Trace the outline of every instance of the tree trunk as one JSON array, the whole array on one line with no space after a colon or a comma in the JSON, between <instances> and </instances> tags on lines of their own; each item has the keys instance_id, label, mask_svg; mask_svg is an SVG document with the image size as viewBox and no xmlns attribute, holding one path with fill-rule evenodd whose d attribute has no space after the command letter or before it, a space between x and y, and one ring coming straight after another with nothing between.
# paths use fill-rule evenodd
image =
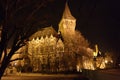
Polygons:
<instances>
[{"instance_id":1,"label":"tree trunk","mask_svg":"<svg viewBox=\"0 0 120 80\"><path fill-rule=\"evenodd\" d=\"M1 80L2 77L5 71L5 70L7 67L9 63L9 59L11 59L7 57L7 58L4 59L0 67L0 80Z\"/></svg>"},{"instance_id":2,"label":"tree trunk","mask_svg":"<svg viewBox=\"0 0 120 80\"><path fill-rule=\"evenodd\" d=\"M1 80L2 77L4 73L4 70L0 69L0 80Z\"/></svg>"},{"instance_id":3,"label":"tree trunk","mask_svg":"<svg viewBox=\"0 0 120 80\"><path fill-rule=\"evenodd\" d=\"M3 65L1 65L0 70L0 80L1 80L2 77L4 73L7 66L7 64Z\"/></svg>"}]
</instances>

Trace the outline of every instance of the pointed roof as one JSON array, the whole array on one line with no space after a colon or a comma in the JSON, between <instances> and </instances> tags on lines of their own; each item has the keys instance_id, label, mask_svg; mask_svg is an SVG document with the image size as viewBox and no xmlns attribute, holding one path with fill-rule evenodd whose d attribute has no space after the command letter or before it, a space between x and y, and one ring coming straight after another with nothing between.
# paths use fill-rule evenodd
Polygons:
<instances>
[{"instance_id":1,"label":"pointed roof","mask_svg":"<svg viewBox=\"0 0 120 80\"><path fill-rule=\"evenodd\" d=\"M73 17L68 6L68 5L67 1L65 7L62 18L67 19L75 19L75 17Z\"/></svg>"},{"instance_id":2,"label":"pointed roof","mask_svg":"<svg viewBox=\"0 0 120 80\"><path fill-rule=\"evenodd\" d=\"M57 42L57 47L64 47L64 45L60 37Z\"/></svg>"},{"instance_id":3,"label":"pointed roof","mask_svg":"<svg viewBox=\"0 0 120 80\"><path fill-rule=\"evenodd\" d=\"M32 40L34 37L36 39L37 37L41 38L39 37L43 36L43 38L47 36L45 35L48 35L48 37L52 34L54 36L58 35L57 34L57 33L51 25L50 27L46 27L39 30L32 35L30 36L29 40Z\"/></svg>"}]
</instances>

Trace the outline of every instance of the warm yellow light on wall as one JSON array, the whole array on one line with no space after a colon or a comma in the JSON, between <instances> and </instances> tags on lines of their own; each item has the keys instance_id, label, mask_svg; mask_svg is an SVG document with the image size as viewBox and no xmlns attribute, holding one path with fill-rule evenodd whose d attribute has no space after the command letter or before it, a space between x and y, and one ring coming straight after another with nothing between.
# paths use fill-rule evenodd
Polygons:
<instances>
[{"instance_id":1,"label":"warm yellow light on wall","mask_svg":"<svg viewBox=\"0 0 120 80\"><path fill-rule=\"evenodd\" d=\"M96 57L97 56L97 52L93 52L93 56Z\"/></svg>"},{"instance_id":2,"label":"warm yellow light on wall","mask_svg":"<svg viewBox=\"0 0 120 80\"><path fill-rule=\"evenodd\" d=\"M106 59L105 61L106 65L108 62Z\"/></svg>"}]
</instances>

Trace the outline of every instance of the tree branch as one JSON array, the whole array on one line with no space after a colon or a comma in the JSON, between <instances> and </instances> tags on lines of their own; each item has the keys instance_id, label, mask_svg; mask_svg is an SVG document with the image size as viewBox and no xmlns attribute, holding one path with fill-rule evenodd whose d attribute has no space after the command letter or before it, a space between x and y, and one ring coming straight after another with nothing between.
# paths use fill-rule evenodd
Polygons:
<instances>
[{"instance_id":1,"label":"tree branch","mask_svg":"<svg viewBox=\"0 0 120 80\"><path fill-rule=\"evenodd\" d=\"M40 6L37 6L37 8L33 10L31 14L30 14L26 20L30 20L30 19L40 8L44 6L44 3L38 4L40 3L36 4Z\"/></svg>"},{"instance_id":2,"label":"tree branch","mask_svg":"<svg viewBox=\"0 0 120 80\"><path fill-rule=\"evenodd\" d=\"M18 60L22 60L24 58L17 58L9 61L12 62Z\"/></svg>"}]
</instances>

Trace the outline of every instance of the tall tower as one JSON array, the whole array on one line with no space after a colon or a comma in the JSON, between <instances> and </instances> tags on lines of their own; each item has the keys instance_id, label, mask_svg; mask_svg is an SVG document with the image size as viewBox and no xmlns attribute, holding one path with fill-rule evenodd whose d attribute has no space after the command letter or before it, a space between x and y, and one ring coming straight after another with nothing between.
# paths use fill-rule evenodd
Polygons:
<instances>
[{"instance_id":1,"label":"tall tower","mask_svg":"<svg viewBox=\"0 0 120 80\"><path fill-rule=\"evenodd\" d=\"M66 3L65 7L62 18L59 24L59 31L61 32L62 36L65 36L74 34L75 31L76 21L75 17L73 17L68 6L68 3Z\"/></svg>"}]
</instances>

